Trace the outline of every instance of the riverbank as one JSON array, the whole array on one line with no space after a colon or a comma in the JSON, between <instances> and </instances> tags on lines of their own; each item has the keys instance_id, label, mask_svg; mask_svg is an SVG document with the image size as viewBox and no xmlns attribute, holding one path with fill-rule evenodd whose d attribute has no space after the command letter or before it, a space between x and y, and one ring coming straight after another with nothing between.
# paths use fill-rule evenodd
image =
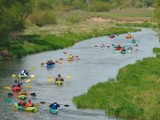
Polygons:
<instances>
[{"instance_id":1,"label":"riverbank","mask_svg":"<svg viewBox=\"0 0 160 120\"><path fill-rule=\"evenodd\" d=\"M116 80L112 79L108 81L110 82L99 83L91 87L88 91L88 92L82 95L74 97L73 101L76 105L79 108L83 108L100 109L105 110L107 115L113 116L130 119L140 119L151 120L160 119L160 114L159 112L160 104L159 96L160 86L159 81L160 83L160 72L159 74L160 65L159 67L160 61L160 56L158 55L157 54L156 58L146 58L142 60L137 61L135 64L129 65L120 69L116 78ZM154 48L154 52L158 54L160 53L160 49L158 48Z\"/></svg>"}]
</instances>

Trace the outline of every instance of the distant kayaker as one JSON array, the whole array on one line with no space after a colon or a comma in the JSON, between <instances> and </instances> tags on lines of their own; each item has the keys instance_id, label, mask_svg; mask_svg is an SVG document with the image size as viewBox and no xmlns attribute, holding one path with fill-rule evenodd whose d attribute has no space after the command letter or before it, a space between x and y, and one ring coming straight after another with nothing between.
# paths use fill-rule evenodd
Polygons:
<instances>
[{"instance_id":1,"label":"distant kayaker","mask_svg":"<svg viewBox=\"0 0 160 120\"><path fill-rule=\"evenodd\" d=\"M21 73L22 76L23 74L26 78L28 75L28 71L26 70L22 70Z\"/></svg>"},{"instance_id":2,"label":"distant kayaker","mask_svg":"<svg viewBox=\"0 0 160 120\"><path fill-rule=\"evenodd\" d=\"M49 60L45 63L48 65L56 64L51 60Z\"/></svg>"},{"instance_id":3,"label":"distant kayaker","mask_svg":"<svg viewBox=\"0 0 160 120\"><path fill-rule=\"evenodd\" d=\"M31 101L31 100L30 98L24 107L25 108L30 107L34 107L34 105Z\"/></svg>"},{"instance_id":4,"label":"distant kayaker","mask_svg":"<svg viewBox=\"0 0 160 120\"><path fill-rule=\"evenodd\" d=\"M61 106L55 101L55 102L49 105L49 108L56 110L59 109L57 108Z\"/></svg>"},{"instance_id":5,"label":"distant kayaker","mask_svg":"<svg viewBox=\"0 0 160 120\"><path fill-rule=\"evenodd\" d=\"M64 81L64 80L61 76L61 74L57 74L59 75L55 78L55 81Z\"/></svg>"},{"instance_id":6,"label":"distant kayaker","mask_svg":"<svg viewBox=\"0 0 160 120\"><path fill-rule=\"evenodd\" d=\"M19 106L23 106L24 107L25 106L27 102L23 100L20 100L18 103Z\"/></svg>"},{"instance_id":7,"label":"distant kayaker","mask_svg":"<svg viewBox=\"0 0 160 120\"><path fill-rule=\"evenodd\" d=\"M17 87L21 87L22 83L18 82L20 81L15 80L13 86L11 87L19 86Z\"/></svg>"},{"instance_id":8,"label":"distant kayaker","mask_svg":"<svg viewBox=\"0 0 160 120\"><path fill-rule=\"evenodd\" d=\"M75 57L71 54L70 53L67 57L67 59L73 59Z\"/></svg>"},{"instance_id":9,"label":"distant kayaker","mask_svg":"<svg viewBox=\"0 0 160 120\"><path fill-rule=\"evenodd\" d=\"M132 43L136 43L136 40L133 38L131 42Z\"/></svg>"}]
</instances>

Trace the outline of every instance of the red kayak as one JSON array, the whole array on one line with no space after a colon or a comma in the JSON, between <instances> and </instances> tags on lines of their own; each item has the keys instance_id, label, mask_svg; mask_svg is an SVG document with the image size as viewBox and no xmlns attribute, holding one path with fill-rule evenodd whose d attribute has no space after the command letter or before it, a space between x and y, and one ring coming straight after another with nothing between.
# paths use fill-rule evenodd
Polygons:
<instances>
[{"instance_id":1,"label":"red kayak","mask_svg":"<svg viewBox=\"0 0 160 120\"><path fill-rule=\"evenodd\" d=\"M23 88L20 86L21 87L17 86L13 86L15 87L12 87L12 89L14 92L19 91Z\"/></svg>"},{"instance_id":2,"label":"red kayak","mask_svg":"<svg viewBox=\"0 0 160 120\"><path fill-rule=\"evenodd\" d=\"M115 47L115 50L121 50L121 48L119 47Z\"/></svg>"}]
</instances>

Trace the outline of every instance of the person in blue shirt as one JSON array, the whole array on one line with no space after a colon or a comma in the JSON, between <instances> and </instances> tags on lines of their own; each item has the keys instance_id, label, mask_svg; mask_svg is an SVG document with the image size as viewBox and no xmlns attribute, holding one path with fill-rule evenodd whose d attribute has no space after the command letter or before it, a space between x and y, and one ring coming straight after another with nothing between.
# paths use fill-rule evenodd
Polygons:
<instances>
[{"instance_id":1,"label":"person in blue shirt","mask_svg":"<svg viewBox=\"0 0 160 120\"><path fill-rule=\"evenodd\" d=\"M55 102L49 105L49 108L56 110L61 106L55 101Z\"/></svg>"}]
</instances>

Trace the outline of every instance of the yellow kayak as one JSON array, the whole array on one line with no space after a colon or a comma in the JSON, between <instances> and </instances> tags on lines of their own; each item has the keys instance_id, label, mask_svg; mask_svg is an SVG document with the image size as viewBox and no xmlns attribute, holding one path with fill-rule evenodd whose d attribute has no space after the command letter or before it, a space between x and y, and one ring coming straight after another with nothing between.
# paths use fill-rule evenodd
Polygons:
<instances>
[{"instance_id":1,"label":"yellow kayak","mask_svg":"<svg viewBox=\"0 0 160 120\"><path fill-rule=\"evenodd\" d=\"M54 84L60 85L64 84L62 83L64 82L59 80L54 82L56 83Z\"/></svg>"}]
</instances>

